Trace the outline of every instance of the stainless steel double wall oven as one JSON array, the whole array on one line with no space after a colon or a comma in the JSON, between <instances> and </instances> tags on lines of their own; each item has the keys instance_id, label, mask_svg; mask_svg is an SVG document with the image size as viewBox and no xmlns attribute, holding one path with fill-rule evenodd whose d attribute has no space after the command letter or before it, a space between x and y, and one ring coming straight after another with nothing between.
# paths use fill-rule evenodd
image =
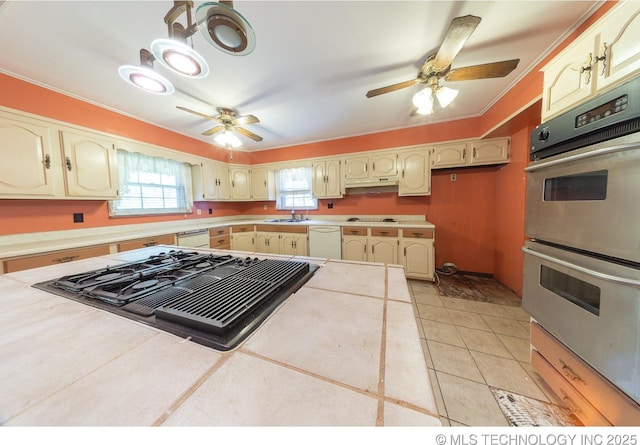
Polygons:
<instances>
[{"instance_id":1,"label":"stainless steel double wall oven","mask_svg":"<svg viewBox=\"0 0 640 445\"><path fill-rule=\"evenodd\" d=\"M640 75L568 112L538 126L531 136L530 165L526 168L527 182L525 235L531 239L525 242L523 297L523 306L539 324L635 401L640 404Z\"/></svg>"}]
</instances>

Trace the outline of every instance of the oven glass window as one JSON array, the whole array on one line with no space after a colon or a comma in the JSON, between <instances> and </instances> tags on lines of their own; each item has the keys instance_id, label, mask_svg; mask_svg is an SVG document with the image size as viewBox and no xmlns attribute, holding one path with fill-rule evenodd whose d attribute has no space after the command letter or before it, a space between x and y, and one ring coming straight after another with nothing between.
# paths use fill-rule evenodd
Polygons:
<instances>
[{"instance_id":1,"label":"oven glass window","mask_svg":"<svg viewBox=\"0 0 640 445\"><path fill-rule=\"evenodd\" d=\"M594 314L599 316L600 302L600 288L591 284L548 267L541 265L540 276L540 284L547 289L553 292L561 297Z\"/></svg>"},{"instance_id":2,"label":"oven glass window","mask_svg":"<svg viewBox=\"0 0 640 445\"><path fill-rule=\"evenodd\" d=\"M544 184L544 201L572 201L595 200L606 200L608 170L601 170L599 171L589 172L573 175L550 178L546 178Z\"/></svg>"}]
</instances>

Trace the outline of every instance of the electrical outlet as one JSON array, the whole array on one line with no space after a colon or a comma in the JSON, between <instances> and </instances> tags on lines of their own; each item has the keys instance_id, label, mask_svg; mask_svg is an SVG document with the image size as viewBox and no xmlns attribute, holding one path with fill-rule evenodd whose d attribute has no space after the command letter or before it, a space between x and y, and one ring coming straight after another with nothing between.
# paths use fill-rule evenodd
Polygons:
<instances>
[{"instance_id":1,"label":"electrical outlet","mask_svg":"<svg viewBox=\"0 0 640 445\"><path fill-rule=\"evenodd\" d=\"M263 210L267 210L267 204L264 204L263 206Z\"/></svg>"},{"instance_id":2,"label":"electrical outlet","mask_svg":"<svg viewBox=\"0 0 640 445\"><path fill-rule=\"evenodd\" d=\"M450 180L453 181L451 182L456 181L457 177L455 173L454 173L450 175Z\"/></svg>"},{"instance_id":3,"label":"electrical outlet","mask_svg":"<svg viewBox=\"0 0 640 445\"><path fill-rule=\"evenodd\" d=\"M196 215L201 215L202 213L202 211L199 207L196 212L198 214Z\"/></svg>"}]
</instances>

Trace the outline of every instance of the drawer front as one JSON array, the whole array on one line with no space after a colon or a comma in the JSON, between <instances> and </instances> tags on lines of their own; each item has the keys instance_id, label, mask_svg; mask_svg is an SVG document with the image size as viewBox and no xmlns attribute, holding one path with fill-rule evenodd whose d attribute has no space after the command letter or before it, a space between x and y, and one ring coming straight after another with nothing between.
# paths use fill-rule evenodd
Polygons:
<instances>
[{"instance_id":1,"label":"drawer front","mask_svg":"<svg viewBox=\"0 0 640 445\"><path fill-rule=\"evenodd\" d=\"M7 273L23 270L69 262L109 254L109 245L100 246L56 252L46 254L14 259L9 259L4 262L4 272Z\"/></svg>"},{"instance_id":2,"label":"drawer front","mask_svg":"<svg viewBox=\"0 0 640 445\"><path fill-rule=\"evenodd\" d=\"M532 351L531 356L531 365L543 379L575 415L587 426L612 426L609 422L561 375L536 351Z\"/></svg>"},{"instance_id":3,"label":"drawer front","mask_svg":"<svg viewBox=\"0 0 640 445\"><path fill-rule=\"evenodd\" d=\"M405 238L415 238L434 239L434 229L426 229L410 228L402 229L402 236Z\"/></svg>"},{"instance_id":4,"label":"drawer front","mask_svg":"<svg viewBox=\"0 0 640 445\"><path fill-rule=\"evenodd\" d=\"M552 366L604 415L613 424L619 426L628 425L626 426L640 425L640 406L618 389L546 331L537 322L531 322L531 343L548 362Z\"/></svg>"},{"instance_id":5,"label":"drawer front","mask_svg":"<svg viewBox=\"0 0 640 445\"><path fill-rule=\"evenodd\" d=\"M371 228L371 236L388 237L397 237L398 235L398 229L392 228Z\"/></svg>"},{"instance_id":6,"label":"drawer front","mask_svg":"<svg viewBox=\"0 0 640 445\"><path fill-rule=\"evenodd\" d=\"M249 225L236 225L231 227L231 231L232 233L236 233L251 232L255 230L255 226L251 224Z\"/></svg>"},{"instance_id":7,"label":"drawer front","mask_svg":"<svg viewBox=\"0 0 640 445\"><path fill-rule=\"evenodd\" d=\"M118 251L121 252L163 244L173 245L176 244L175 235L164 235L162 236L140 239L118 243Z\"/></svg>"},{"instance_id":8,"label":"drawer front","mask_svg":"<svg viewBox=\"0 0 640 445\"><path fill-rule=\"evenodd\" d=\"M288 225L286 224L282 225L276 224L271 225L256 225L256 231L263 232L288 233L304 233L306 234L308 230L306 225Z\"/></svg>"},{"instance_id":9,"label":"drawer front","mask_svg":"<svg viewBox=\"0 0 640 445\"><path fill-rule=\"evenodd\" d=\"M221 235L213 236L210 237L210 246L211 248L222 249L230 249L230 234L226 233Z\"/></svg>"},{"instance_id":10,"label":"drawer front","mask_svg":"<svg viewBox=\"0 0 640 445\"><path fill-rule=\"evenodd\" d=\"M342 233L343 235L352 236L367 236L367 230L369 230L365 227L343 227L342 229Z\"/></svg>"},{"instance_id":11,"label":"drawer front","mask_svg":"<svg viewBox=\"0 0 640 445\"><path fill-rule=\"evenodd\" d=\"M218 236L221 235L228 234L230 233L229 228L228 226L224 226L222 227L210 228L209 231L210 237Z\"/></svg>"}]
</instances>

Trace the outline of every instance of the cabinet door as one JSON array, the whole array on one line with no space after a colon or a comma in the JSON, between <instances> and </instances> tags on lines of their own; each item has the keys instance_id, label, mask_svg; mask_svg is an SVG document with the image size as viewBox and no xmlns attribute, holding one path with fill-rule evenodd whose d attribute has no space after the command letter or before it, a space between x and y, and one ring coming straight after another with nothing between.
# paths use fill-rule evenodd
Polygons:
<instances>
[{"instance_id":1,"label":"cabinet door","mask_svg":"<svg viewBox=\"0 0 640 445\"><path fill-rule=\"evenodd\" d=\"M502 163L508 162L509 158L509 139L503 138L505 139L497 139L474 142L471 149L471 155L469 158L469 165L482 165Z\"/></svg>"},{"instance_id":2,"label":"cabinet door","mask_svg":"<svg viewBox=\"0 0 640 445\"><path fill-rule=\"evenodd\" d=\"M394 177L398 175L397 166L397 153L385 153L383 154L371 155L371 169L370 176L371 178L390 177Z\"/></svg>"},{"instance_id":3,"label":"cabinet door","mask_svg":"<svg viewBox=\"0 0 640 445\"><path fill-rule=\"evenodd\" d=\"M325 182L326 190L325 197L330 198L338 198L342 197L343 191L342 192L341 169L341 161L336 159L326 161L325 165L326 183Z\"/></svg>"},{"instance_id":4,"label":"cabinet door","mask_svg":"<svg viewBox=\"0 0 640 445\"><path fill-rule=\"evenodd\" d=\"M542 107L542 120L545 121L554 116L563 112L595 93L595 81L591 68L595 61L595 39L592 33L586 32L572 43L549 64L544 69L544 83Z\"/></svg>"},{"instance_id":5,"label":"cabinet door","mask_svg":"<svg viewBox=\"0 0 640 445\"><path fill-rule=\"evenodd\" d=\"M325 162L312 162L312 191L314 198L325 198L327 193L326 189L327 175L326 170L326 166Z\"/></svg>"},{"instance_id":6,"label":"cabinet door","mask_svg":"<svg viewBox=\"0 0 640 445\"><path fill-rule=\"evenodd\" d=\"M400 162L400 177L398 193L399 196L424 195L430 195L430 189L431 177L429 165L429 149L425 148L401 153L399 158Z\"/></svg>"},{"instance_id":7,"label":"cabinet door","mask_svg":"<svg viewBox=\"0 0 640 445\"><path fill-rule=\"evenodd\" d=\"M260 232L256 232L256 252L263 253L267 253L280 254L280 237L278 233Z\"/></svg>"},{"instance_id":8,"label":"cabinet door","mask_svg":"<svg viewBox=\"0 0 640 445\"><path fill-rule=\"evenodd\" d=\"M347 180L358 179L365 179L369 178L369 156L361 156L347 159L345 163L345 177Z\"/></svg>"},{"instance_id":9,"label":"cabinet door","mask_svg":"<svg viewBox=\"0 0 640 445\"><path fill-rule=\"evenodd\" d=\"M597 54L599 58L603 57L595 66L598 90L602 90L635 73L640 69L640 41L637 36L640 28L640 3L631 1L623 4L610 15L605 18L599 27L600 31Z\"/></svg>"},{"instance_id":10,"label":"cabinet door","mask_svg":"<svg viewBox=\"0 0 640 445\"><path fill-rule=\"evenodd\" d=\"M280 249L279 253L284 254L291 255L308 256L307 245L307 236L303 234L287 233L282 233L281 238Z\"/></svg>"},{"instance_id":11,"label":"cabinet door","mask_svg":"<svg viewBox=\"0 0 640 445\"><path fill-rule=\"evenodd\" d=\"M434 280L434 253L433 240L427 239L403 239L402 246L403 265L405 269L405 275L409 278L413 278L430 280Z\"/></svg>"},{"instance_id":12,"label":"cabinet door","mask_svg":"<svg viewBox=\"0 0 640 445\"><path fill-rule=\"evenodd\" d=\"M54 190L52 168L60 168L58 163L52 166L52 130L48 127L30 119L3 113L0 116L0 154L5 161L0 164L0 196L7 197L54 197Z\"/></svg>"},{"instance_id":13,"label":"cabinet door","mask_svg":"<svg viewBox=\"0 0 640 445\"><path fill-rule=\"evenodd\" d=\"M465 166L466 164L468 143L458 143L436 146L432 149L431 162L431 168L437 169L438 168L445 168Z\"/></svg>"},{"instance_id":14,"label":"cabinet door","mask_svg":"<svg viewBox=\"0 0 640 445\"><path fill-rule=\"evenodd\" d=\"M274 199L273 186L272 173L265 167L257 167L251 169L251 199L255 201L265 201Z\"/></svg>"},{"instance_id":15,"label":"cabinet door","mask_svg":"<svg viewBox=\"0 0 640 445\"><path fill-rule=\"evenodd\" d=\"M342 258L346 260L355 261L367 261L367 238L363 236L349 236L343 235L342 254Z\"/></svg>"},{"instance_id":16,"label":"cabinet door","mask_svg":"<svg viewBox=\"0 0 640 445\"><path fill-rule=\"evenodd\" d=\"M368 261L389 264L398 264L398 238L387 238L369 237L369 250Z\"/></svg>"},{"instance_id":17,"label":"cabinet door","mask_svg":"<svg viewBox=\"0 0 640 445\"><path fill-rule=\"evenodd\" d=\"M252 252L255 251L255 236L254 232L249 232L247 233L235 233L231 235L231 246L232 250Z\"/></svg>"},{"instance_id":18,"label":"cabinet door","mask_svg":"<svg viewBox=\"0 0 640 445\"><path fill-rule=\"evenodd\" d=\"M231 198L234 200L240 200L247 201L251 200L251 173L249 168L243 168L234 167L230 169L231 189Z\"/></svg>"},{"instance_id":19,"label":"cabinet door","mask_svg":"<svg viewBox=\"0 0 640 445\"><path fill-rule=\"evenodd\" d=\"M63 160L67 195L73 197L117 198L118 181L117 168L114 145L111 140L91 134L66 131L61 132L63 148Z\"/></svg>"}]
</instances>

